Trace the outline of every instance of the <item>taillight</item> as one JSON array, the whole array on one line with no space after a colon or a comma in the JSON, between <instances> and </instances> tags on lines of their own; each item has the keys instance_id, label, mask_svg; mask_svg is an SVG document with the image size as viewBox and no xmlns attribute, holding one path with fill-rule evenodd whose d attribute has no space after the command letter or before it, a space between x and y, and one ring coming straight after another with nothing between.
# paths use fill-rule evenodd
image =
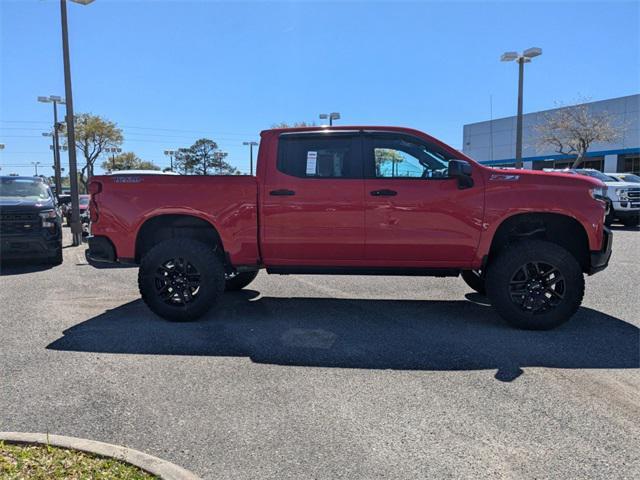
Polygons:
<instances>
[{"instance_id":1,"label":"taillight","mask_svg":"<svg viewBox=\"0 0 640 480\"><path fill-rule=\"evenodd\" d=\"M91 195L95 195L101 192L102 190L102 185L100 182L96 181L91 181L88 188L89 192Z\"/></svg>"},{"instance_id":2,"label":"taillight","mask_svg":"<svg viewBox=\"0 0 640 480\"><path fill-rule=\"evenodd\" d=\"M88 186L88 190L91 196L90 198L89 211L89 218L92 223L96 223L99 217L98 206L96 200L97 195L102 191L102 184L97 181L91 181Z\"/></svg>"}]
</instances>

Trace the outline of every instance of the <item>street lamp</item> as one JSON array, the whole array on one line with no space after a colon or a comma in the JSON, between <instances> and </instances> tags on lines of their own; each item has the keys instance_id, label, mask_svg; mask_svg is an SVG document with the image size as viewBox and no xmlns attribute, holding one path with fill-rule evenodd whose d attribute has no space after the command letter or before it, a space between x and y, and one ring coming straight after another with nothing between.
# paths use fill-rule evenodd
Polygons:
<instances>
[{"instance_id":1,"label":"street lamp","mask_svg":"<svg viewBox=\"0 0 640 480\"><path fill-rule=\"evenodd\" d=\"M243 145L248 145L250 148L250 175L253 175L253 147L259 145L259 143L255 141L246 141L248 142L243 142Z\"/></svg>"},{"instance_id":2,"label":"street lamp","mask_svg":"<svg viewBox=\"0 0 640 480\"><path fill-rule=\"evenodd\" d=\"M37 98L40 103L53 103L53 113L54 117L53 134L53 141L54 149L53 147L54 159L54 175L56 191L56 194L59 195L61 190L61 164L59 150L59 140L58 133L62 126L62 124L58 122L57 109L57 104L65 104L65 101L59 96L49 95L51 96L38 96Z\"/></svg>"},{"instance_id":3,"label":"street lamp","mask_svg":"<svg viewBox=\"0 0 640 480\"><path fill-rule=\"evenodd\" d=\"M62 146L59 145L58 147L58 151L67 151L68 149L68 147L66 145ZM53 145L50 145L49 147L53 152L54 148ZM61 171L64 171L64 168L61 168Z\"/></svg>"},{"instance_id":4,"label":"street lamp","mask_svg":"<svg viewBox=\"0 0 640 480\"><path fill-rule=\"evenodd\" d=\"M327 114L323 113L319 115L319 118L324 120L325 119L329 119L329 126L333 126L333 120L336 120L341 118L340 113L338 112L333 112L329 114Z\"/></svg>"},{"instance_id":5,"label":"street lamp","mask_svg":"<svg viewBox=\"0 0 640 480\"><path fill-rule=\"evenodd\" d=\"M170 149L172 150L164 150L164 153L165 155L170 157L170 171L173 171L173 160L176 153L176 150Z\"/></svg>"},{"instance_id":6,"label":"street lamp","mask_svg":"<svg viewBox=\"0 0 640 480\"><path fill-rule=\"evenodd\" d=\"M71 197L71 229L74 247L80 245L82 240L82 226L80 222L79 197L75 136L71 73L69 47L68 32L67 9L66 0L60 0L62 37L64 72L66 104L66 119L68 144L70 145L69 152L69 170ZM94 2L93 0L71 0L72 2L84 5Z\"/></svg>"},{"instance_id":7,"label":"street lamp","mask_svg":"<svg viewBox=\"0 0 640 480\"><path fill-rule=\"evenodd\" d=\"M33 162L32 160L31 164L34 165L35 171L35 175L33 176L38 176L38 165L42 162L36 161L38 162Z\"/></svg>"},{"instance_id":8,"label":"street lamp","mask_svg":"<svg viewBox=\"0 0 640 480\"><path fill-rule=\"evenodd\" d=\"M518 105L516 135L516 149L515 168L523 168L522 159L522 146L523 114L523 84L524 64L529 63L531 59L542 54L542 48L533 47L526 50L521 54L517 52L507 52L503 53L500 59L505 62L512 61L517 61L519 66L518 97Z\"/></svg>"},{"instance_id":9,"label":"street lamp","mask_svg":"<svg viewBox=\"0 0 640 480\"><path fill-rule=\"evenodd\" d=\"M48 132L42 132L42 137L52 137L52 144L50 145L53 155L53 164L55 183L56 193L56 197L60 195L61 183L59 176L59 150L56 146L56 137L54 133Z\"/></svg>"},{"instance_id":10,"label":"street lamp","mask_svg":"<svg viewBox=\"0 0 640 480\"><path fill-rule=\"evenodd\" d=\"M118 154L122 152L122 149L117 147L107 147L103 149L104 154L105 153L111 153L111 164L112 170L115 170L115 154L118 153Z\"/></svg>"}]
</instances>

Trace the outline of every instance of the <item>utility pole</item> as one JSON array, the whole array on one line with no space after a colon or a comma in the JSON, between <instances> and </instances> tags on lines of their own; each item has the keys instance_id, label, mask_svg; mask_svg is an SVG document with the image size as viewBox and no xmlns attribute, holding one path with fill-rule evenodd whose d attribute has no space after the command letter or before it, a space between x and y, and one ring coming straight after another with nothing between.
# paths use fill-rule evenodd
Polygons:
<instances>
[{"instance_id":1,"label":"utility pole","mask_svg":"<svg viewBox=\"0 0 640 480\"><path fill-rule=\"evenodd\" d=\"M253 176L253 147L259 145L258 142L254 141L247 141L242 143L244 144L242 145L248 145L250 148L250 175Z\"/></svg>"},{"instance_id":2,"label":"utility pole","mask_svg":"<svg viewBox=\"0 0 640 480\"><path fill-rule=\"evenodd\" d=\"M35 171L35 172L34 176L38 176L38 165L42 162L36 161L38 162L33 162L32 160L31 164L34 165Z\"/></svg>"},{"instance_id":3,"label":"utility pole","mask_svg":"<svg viewBox=\"0 0 640 480\"><path fill-rule=\"evenodd\" d=\"M80 222L79 197L75 135L71 74L68 32L67 9L66 0L60 0L63 55L66 107L66 114L67 134L69 149L69 168L71 199L71 229L74 247L80 245L82 241L82 226ZM70 0L75 3L79 3L85 5L90 3L94 0Z\"/></svg>"}]
</instances>

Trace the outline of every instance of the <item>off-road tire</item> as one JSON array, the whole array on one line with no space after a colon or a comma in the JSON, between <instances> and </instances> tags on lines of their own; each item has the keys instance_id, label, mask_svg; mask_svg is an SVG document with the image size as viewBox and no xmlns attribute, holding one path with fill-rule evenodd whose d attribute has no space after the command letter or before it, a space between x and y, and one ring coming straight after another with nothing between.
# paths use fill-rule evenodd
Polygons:
<instances>
[{"instance_id":1,"label":"off-road tire","mask_svg":"<svg viewBox=\"0 0 640 480\"><path fill-rule=\"evenodd\" d=\"M225 291L237 291L242 289L249 285L258 275L258 270L253 271L237 273L232 276L228 276L225 281Z\"/></svg>"},{"instance_id":2,"label":"off-road tire","mask_svg":"<svg viewBox=\"0 0 640 480\"><path fill-rule=\"evenodd\" d=\"M153 247L143 258L140 265L138 277L139 290L143 300L152 311L161 317L171 321L192 321L204 315L217 301L224 291L225 287L224 267L213 247L192 239L180 239L176 238L164 241ZM175 304L170 304L159 294L157 271L169 261L176 258L182 258L196 269L199 275L199 289L190 302L179 305Z\"/></svg>"},{"instance_id":3,"label":"off-road tire","mask_svg":"<svg viewBox=\"0 0 640 480\"><path fill-rule=\"evenodd\" d=\"M584 294L584 277L580 265L572 254L556 244L540 240L527 240L508 245L489 264L486 275L487 294L493 306L505 321L516 328L531 330L546 330L554 328L568 321L575 313L581 304ZM511 299L510 283L521 266L530 262L546 263L555 267L564 279L564 286L563 297L556 306L549 310L538 313L533 313L524 310Z\"/></svg>"},{"instance_id":4,"label":"off-road tire","mask_svg":"<svg viewBox=\"0 0 640 480\"><path fill-rule=\"evenodd\" d=\"M480 294L485 295L486 291L485 278L481 271L473 270L464 270L461 274L462 278L469 287Z\"/></svg>"}]
</instances>

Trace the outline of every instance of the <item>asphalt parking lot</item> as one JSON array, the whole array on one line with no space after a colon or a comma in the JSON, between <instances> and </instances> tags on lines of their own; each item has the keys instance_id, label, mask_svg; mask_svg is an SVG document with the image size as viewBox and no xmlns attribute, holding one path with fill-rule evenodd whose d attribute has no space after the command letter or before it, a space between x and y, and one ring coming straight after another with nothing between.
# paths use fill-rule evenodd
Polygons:
<instances>
[{"instance_id":1,"label":"asphalt parking lot","mask_svg":"<svg viewBox=\"0 0 640 480\"><path fill-rule=\"evenodd\" d=\"M640 230L616 229L611 267L587 280L585 303L571 322L552 332L522 332L507 327L481 297L472 293L460 279L373 277L260 276L246 291L227 295L218 309L198 323L172 324L154 317L138 298L135 269L96 269L86 264L82 247L65 247L65 264L55 268L3 265L0 296L0 431L48 432L126 445L168 459L208 479L251 478L297 479L458 478L634 478L640 477L640 307L638 301Z\"/></svg>"}]
</instances>

